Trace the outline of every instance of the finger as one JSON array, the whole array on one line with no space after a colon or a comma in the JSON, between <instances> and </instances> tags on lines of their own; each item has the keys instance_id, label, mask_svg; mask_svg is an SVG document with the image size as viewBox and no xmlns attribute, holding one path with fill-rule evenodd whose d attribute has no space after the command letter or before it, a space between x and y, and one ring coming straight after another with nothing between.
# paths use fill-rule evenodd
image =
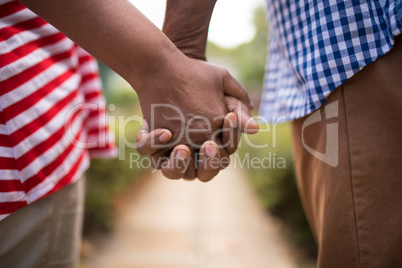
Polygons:
<instances>
[{"instance_id":1,"label":"finger","mask_svg":"<svg viewBox=\"0 0 402 268\"><path fill-rule=\"evenodd\" d=\"M235 113L231 112L232 113L229 113L225 116L222 131L222 135L221 139L222 143L226 150L229 155L233 154L236 150L238 146L238 144L240 140L240 130L239 125L237 120L237 116Z\"/></svg>"},{"instance_id":2,"label":"finger","mask_svg":"<svg viewBox=\"0 0 402 268\"><path fill-rule=\"evenodd\" d=\"M136 143L137 149L138 152L143 155L151 155L155 153L159 150L164 148L163 144L164 145L165 145L170 141L172 137L172 133L169 130L165 129L157 129L150 132L146 131L148 130L142 129L137 135Z\"/></svg>"},{"instance_id":3,"label":"finger","mask_svg":"<svg viewBox=\"0 0 402 268\"><path fill-rule=\"evenodd\" d=\"M202 145L200 150L198 163L197 170L197 176L200 181L204 182L208 182L218 174L220 170L220 154L218 146L215 142L211 141L207 141Z\"/></svg>"},{"instance_id":4,"label":"finger","mask_svg":"<svg viewBox=\"0 0 402 268\"><path fill-rule=\"evenodd\" d=\"M218 145L220 156L220 168L221 170L227 168L230 164L230 157L225 147L222 143L221 140L217 140L216 143Z\"/></svg>"},{"instance_id":5,"label":"finger","mask_svg":"<svg viewBox=\"0 0 402 268\"><path fill-rule=\"evenodd\" d=\"M240 125L241 125L242 132L246 134L254 134L258 133L259 129L259 126L257 122L251 117L250 117L246 120L242 120Z\"/></svg>"},{"instance_id":6,"label":"finger","mask_svg":"<svg viewBox=\"0 0 402 268\"><path fill-rule=\"evenodd\" d=\"M228 111L236 113L240 127L241 132L243 133L250 134L254 134L258 132L259 130L259 126L257 122L253 119L251 114L249 108L236 98L228 96L225 96L225 99Z\"/></svg>"},{"instance_id":7,"label":"finger","mask_svg":"<svg viewBox=\"0 0 402 268\"><path fill-rule=\"evenodd\" d=\"M234 78L232 76L228 71L225 71L223 83L223 89L225 94L234 97L239 100L243 103L251 110L254 106L250 99L248 94L246 90L242 87L238 81Z\"/></svg>"},{"instance_id":8,"label":"finger","mask_svg":"<svg viewBox=\"0 0 402 268\"><path fill-rule=\"evenodd\" d=\"M149 156L150 158L152 168L160 170L164 162L168 161L169 158L172 150L168 150L164 152L158 152L153 154Z\"/></svg>"},{"instance_id":9,"label":"finger","mask_svg":"<svg viewBox=\"0 0 402 268\"><path fill-rule=\"evenodd\" d=\"M170 155L169 159L162 164L161 169L162 172L164 176L170 179L175 179L173 180L181 179L184 175L188 167L189 160L190 154L190 150L187 146L183 145L179 145L175 147Z\"/></svg>"},{"instance_id":10,"label":"finger","mask_svg":"<svg viewBox=\"0 0 402 268\"><path fill-rule=\"evenodd\" d=\"M190 157L188 165L188 167L184 176L183 177L184 180L191 181L195 180L197 177L197 173L196 169L197 165L196 165L198 157L198 150L196 149L191 149L190 152Z\"/></svg>"}]
</instances>

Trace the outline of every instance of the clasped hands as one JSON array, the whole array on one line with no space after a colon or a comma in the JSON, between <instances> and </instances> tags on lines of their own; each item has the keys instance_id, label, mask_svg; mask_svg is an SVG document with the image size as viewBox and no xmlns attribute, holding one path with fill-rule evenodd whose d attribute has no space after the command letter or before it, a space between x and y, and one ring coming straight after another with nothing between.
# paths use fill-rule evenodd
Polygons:
<instances>
[{"instance_id":1,"label":"clasped hands","mask_svg":"<svg viewBox=\"0 0 402 268\"><path fill-rule=\"evenodd\" d=\"M137 136L137 149L139 153L150 156L153 167L161 170L165 177L172 179L181 179L192 180L196 178L206 183L218 174L220 170L226 168L230 162L229 155L234 153L237 148L240 138L240 132L251 134L258 132L258 125L252 118L250 112L252 105L246 91L227 71L200 60L190 58L181 53L173 52L164 57L161 70L155 72L142 79L139 85L140 89L138 94L144 119L142 129Z\"/></svg>"},{"instance_id":2,"label":"clasped hands","mask_svg":"<svg viewBox=\"0 0 402 268\"><path fill-rule=\"evenodd\" d=\"M58 0L50 1L38 0L34 1L20 0L27 7L44 19L127 80L138 94L144 118L143 130L138 135L138 151L151 157L154 167L160 168L166 177L174 179L183 178L192 180L196 177L205 182L214 177L221 169L228 165L228 156L235 151L240 137L239 131L250 133L258 132L258 124L250 119L251 104L246 92L225 70L208 64L200 59L205 59L205 50L209 23L216 0L167 0L165 21L162 32L128 1L115 1L112 6L108 1L79 0L65 1Z\"/></svg>"}]
</instances>

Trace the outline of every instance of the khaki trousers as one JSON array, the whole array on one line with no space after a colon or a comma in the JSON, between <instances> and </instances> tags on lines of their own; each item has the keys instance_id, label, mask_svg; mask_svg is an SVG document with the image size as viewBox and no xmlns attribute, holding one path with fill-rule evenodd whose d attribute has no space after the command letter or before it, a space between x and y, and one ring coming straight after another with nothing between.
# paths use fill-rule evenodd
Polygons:
<instances>
[{"instance_id":1,"label":"khaki trousers","mask_svg":"<svg viewBox=\"0 0 402 268\"><path fill-rule=\"evenodd\" d=\"M319 248L318 259L318 267L332 267L337 268L352 267L367 268L371 267L384 268L402 267L402 38L398 37L394 49L366 67L331 93L328 100L319 110L322 120L311 124L310 115L294 121L292 125L295 167L302 202ZM327 149L333 153L319 160L312 151L318 152L324 155ZM326 145L335 146L335 151Z\"/></svg>"},{"instance_id":2,"label":"khaki trousers","mask_svg":"<svg viewBox=\"0 0 402 268\"><path fill-rule=\"evenodd\" d=\"M85 184L84 177L76 182L45 198L23 208L15 212L0 222L0 267L14 268L49 267L61 267L65 268L78 267L83 215L83 207Z\"/></svg>"}]
</instances>

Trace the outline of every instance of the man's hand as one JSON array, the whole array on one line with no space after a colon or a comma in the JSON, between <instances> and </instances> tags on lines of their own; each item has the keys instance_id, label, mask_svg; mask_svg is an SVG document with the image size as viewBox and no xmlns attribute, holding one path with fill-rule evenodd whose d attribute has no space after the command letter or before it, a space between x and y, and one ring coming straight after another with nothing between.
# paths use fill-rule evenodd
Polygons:
<instances>
[{"instance_id":1,"label":"man's hand","mask_svg":"<svg viewBox=\"0 0 402 268\"><path fill-rule=\"evenodd\" d=\"M166 164L160 167L165 177L172 179L179 179L183 177L188 168L194 168L189 166L189 157L196 157L190 154L190 149L184 145L177 145L172 151L169 156L164 155L164 162L157 152L162 148L167 147L171 148L171 143L172 133L166 129L156 129L151 131L146 121L144 119L142 129L137 136L137 150L144 155L153 155L152 160L155 164L163 162ZM252 118L247 107L235 98L227 96L225 96L226 104L231 112L225 116L222 129L221 140L224 149L228 155L232 154L236 151L240 136L240 132L251 134L258 132L258 124ZM217 144L211 141L206 141L201 147L197 164L197 176L200 181L206 182L215 177L224 166L221 164L229 159L221 159ZM209 151L208 153L203 150L207 146L214 146L215 148L208 148L213 151L217 150L217 155L213 156ZM157 155L160 157L155 157Z\"/></svg>"},{"instance_id":2,"label":"man's hand","mask_svg":"<svg viewBox=\"0 0 402 268\"><path fill-rule=\"evenodd\" d=\"M258 125L250 119L249 110L251 104L246 92L234 78L226 71L202 61L191 59L180 53L176 55L168 55L164 61L167 65L166 69L170 70L169 74L161 72L143 79L142 85L149 87L148 90L139 89L139 97L145 121L152 123L151 127L147 124L137 139L139 141L138 150L144 154L152 154L151 159L155 168L161 168L163 173L170 178L180 178L193 179L198 176L200 180L206 181L217 174L219 170L226 167L229 163L229 155L235 151L239 138L239 130L237 114L239 114L242 120L240 126L245 129L247 123L250 132L256 132ZM144 131L163 129L171 131L169 143L157 151L150 147L150 143L145 141L151 141L156 140ZM238 108L236 99L240 100L247 105ZM228 114L228 108L237 113ZM176 161L180 158L186 158L182 161ZM173 148L180 143L180 148ZM180 156L175 156L180 152Z\"/></svg>"},{"instance_id":3,"label":"man's hand","mask_svg":"<svg viewBox=\"0 0 402 268\"><path fill-rule=\"evenodd\" d=\"M218 145L212 141L207 141L202 144L198 154L197 165L197 176L200 181L207 182L216 176L224 164L221 159ZM152 155L158 152L161 147L171 147L170 142L173 134L168 130L164 129L159 129L149 132L147 123L144 121L142 130L138 133L137 138L138 151L145 155ZM183 177L189 167L189 163L190 157L194 157L189 149L186 145L180 144L174 148L168 157L165 157L165 161L161 168L163 173L167 178L174 179L179 179ZM236 150L239 138L239 127L237 123L237 117L235 113L230 113L225 116L223 126L223 130L220 136L221 141L227 154L231 154ZM161 158L157 159L153 156L152 161L161 161Z\"/></svg>"}]
</instances>

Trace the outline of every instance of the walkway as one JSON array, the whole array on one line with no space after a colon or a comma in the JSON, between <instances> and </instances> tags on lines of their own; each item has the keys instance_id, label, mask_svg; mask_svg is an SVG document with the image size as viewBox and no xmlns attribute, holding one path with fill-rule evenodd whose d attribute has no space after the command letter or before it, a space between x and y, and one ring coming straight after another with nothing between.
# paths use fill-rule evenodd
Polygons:
<instances>
[{"instance_id":1,"label":"walkway","mask_svg":"<svg viewBox=\"0 0 402 268\"><path fill-rule=\"evenodd\" d=\"M198 182L171 181L166 179L159 173L149 178L139 193L133 196L124 212L118 220L116 230L107 241L107 244L98 249L95 254L83 263L83 267L88 268L271 268L291 268L296 266L285 242L281 236L278 224L266 214L258 203L255 196L239 170L228 169L222 172L213 181L206 184Z\"/></svg>"}]
</instances>

